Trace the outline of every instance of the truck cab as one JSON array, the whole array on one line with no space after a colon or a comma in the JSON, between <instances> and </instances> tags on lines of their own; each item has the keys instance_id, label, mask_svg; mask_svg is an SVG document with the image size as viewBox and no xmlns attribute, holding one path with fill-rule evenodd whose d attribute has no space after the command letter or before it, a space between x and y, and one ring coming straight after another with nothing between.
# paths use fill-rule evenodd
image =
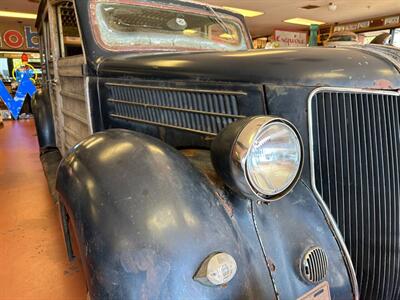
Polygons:
<instances>
[{"instance_id":1,"label":"truck cab","mask_svg":"<svg viewBox=\"0 0 400 300\"><path fill-rule=\"evenodd\" d=\"M221 8L191 1L145 1L127 0L41 1L37 23L40 36L44 78L42 91L36 95L36 121L40 145L44 154L55 150L62 153L56 183L68 254L79 256L82 261L90 297L98 299L359 299L359 283L362 299L396 299L400 292L398 278L400 257L399 252L397 166L384 160L384 155L395 162L398 148L398 107L400 80L396 52L390 57L383 52L362 48L311 48L252 50L250 35L242 16ZM71 235L76 237L79 253L71 253ZM388 258L394 263L383 268Z\"/></svg>"}]
</instances>

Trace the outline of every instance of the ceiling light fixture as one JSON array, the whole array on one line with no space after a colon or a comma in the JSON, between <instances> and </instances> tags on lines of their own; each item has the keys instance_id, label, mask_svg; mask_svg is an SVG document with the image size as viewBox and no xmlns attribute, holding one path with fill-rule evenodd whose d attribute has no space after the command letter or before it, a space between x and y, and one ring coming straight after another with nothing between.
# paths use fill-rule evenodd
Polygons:
<instances>
[{"instance_id":1,"label":"ceiling light fixture","mask_svg":"<svg viewBox=\"0 0 400 300\"><path fill-rule=\"evenodd\" d=\"M337 10L337 5L335 3L331 2L330 4L329 2L328 8L329 10L334 12L335 11Z\"/></svg>"},{"instance_id":2,"label":"ceiling light fixture","mask_svg":"<svg viewBox=\"0 0 400 300\"><path fill-rule=\"evenodd\" d=\"M320 7L319 5L307 5L300 8L308 10L316 9Z\"/></svg>"},{"instance_id":3,"label":"ceiling light fixture","mask_svg":"<svg viewBox=\"0 0 400 300\"><path fill-rule=\"evenodd\" d=\"M264 12L257 11L245 9L238 8L226 6L223 6L223 8L231 11L242 15L245 17L255 17L260 16L264 14Z\"/></svg>"},{"instance_id":4,"label":"ceiling light fixture","mask_svg":"<svg viewBox=\"0 0 400 300\"><path fill-rule=\"evenodd\" d=\"M233 36L232 35L227 33L222 33L224 34L219 35L219 37L227 40L233 40Z\"/></svg>"},{"instance_id":5,"label":"ceiling light fixture","mask_svg":"<svg viewBox=\"0 0 400 300\"><path fill-rule=\"evenodd\" d=\"M198 32L198 31L191 29L185 29L184 31L183 29L183 34L190 35L197 34Z\"/></svg>"},{"instance_id":6,"label":"ceiling light fixture","mask_svg":"<svg viewBox=\"0 0 400 300\"><path fill-rule=\"evenodd\" d=\"M0 17L8 17L22 19L36 19L38 15L29 13L16 12L4 11L0 10Z\"/></svg>"},{"instance_id":7,"label":"ceiling light fixture","mask_svg":"<svg viewBox=\"0 0 400 300\"><path fill-rule=\"evenodd\" d=\"M318 25L326 24L323 22L309 19L301 18L293 18L291 19L284 20L285 23L295 24L298 25L302 25L309 26L313 24Z\"/></svg>"}]
</instances>

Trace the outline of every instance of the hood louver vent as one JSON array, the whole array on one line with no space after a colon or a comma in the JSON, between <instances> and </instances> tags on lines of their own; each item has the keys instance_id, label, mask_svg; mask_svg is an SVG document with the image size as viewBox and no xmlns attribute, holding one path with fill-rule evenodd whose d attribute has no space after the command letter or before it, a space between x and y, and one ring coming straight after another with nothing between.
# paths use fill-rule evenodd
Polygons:
<instances>
[{"instance_id":1,"label":"hood louver vent","mask_svg":"<svg viewBox=\"0 0 400 300\"><path fill-rule=\"evenodd\" d=\"M106 85L110 91L109 97L107 101L110 111L109 116L113 119L119 119L127 122L142 123L150 125L166 127L207 135L214 136L226 126L231 123L246 116L239 114L238 101L238 97L247 95L243 92L227 91L201 90L178 88L174 88L129 84L107 83Z\"/></svg>"}]
</instances>

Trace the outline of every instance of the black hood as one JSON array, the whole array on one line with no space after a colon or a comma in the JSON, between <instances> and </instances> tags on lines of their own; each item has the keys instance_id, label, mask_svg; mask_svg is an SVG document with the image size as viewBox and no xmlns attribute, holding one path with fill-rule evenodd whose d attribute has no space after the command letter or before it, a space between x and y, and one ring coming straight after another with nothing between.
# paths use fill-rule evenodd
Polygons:
<instances>
[{"instance_id":1,"label":"black hood","mask_svg":"<svg viewBox=\"0 0 400 300\"><path fill-rule=\"evenodd\" d=\"M132 54L115 56L103 60L98 68L100 76L111 77L134 77L170 80L194 80L219 82L234 82L264 84L315 86L335 86L386 89L400 89L400 75L398 70L390 61L379 55L360 49L334 48L285 48L287 49L259 50L232 52L173 53L145 55Z\"/></svg>"}]
</instances>

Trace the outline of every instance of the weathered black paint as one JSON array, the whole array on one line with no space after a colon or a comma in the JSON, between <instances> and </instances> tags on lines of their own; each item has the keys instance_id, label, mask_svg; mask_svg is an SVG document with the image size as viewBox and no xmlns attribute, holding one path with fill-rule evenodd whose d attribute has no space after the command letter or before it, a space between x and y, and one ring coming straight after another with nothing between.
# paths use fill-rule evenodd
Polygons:
<instances>
[{"instance_id":1,"label":"weathered black paint","mask_svg":"<svg viewBox=\"0 0 400 300\"><path fill-rule=\"evenodd\" d=\"M326 249L330 261L328 275L332 299L351 299L353 295L342 254L310 188L309 157L305 155L305 165L300 182L291 193L278 202L270 205L258 205L226 189L212 167L204 171L205 159L191 160L192 164L183 155L172 148L209 148L211 141L203 136L154 126L111 121L105 100L109 96L104 82L137 83L167 87L200 88L247 91L246 115L273 114L287 119L297 127L303 139L306 153L308 152L307 97L314 88L320 86L351 87L374 89L400 89L399 72L389 61L358 49L286 49L224 53L172 53L152 55L116 54L97 47L89 26L81 26L86 57L93 126L96 131L120 127L142 132L148 135L121 130L109 130L88 138L70 152L61 165L58 176L58 189L75 227L90 293L94 299L114 298L135 299L273 299L280 295L280 299L294 299L312 288L299 277L299 258L309 247L317 245ZM215 251L227 251L238 261L239 273L226 288L207 288L191 279L204 257ZM79 23L88 23L88 1L76 1ZM172 64L178 60L186 64Z\"/></svg>"},{"instance_id":2,"label":"weathered black paint","mask_svg":"<svg viewBox=\"0 0 400 300\"><path fill-rule=\"evenodd\" d=\"M363 88L378 88L376 80L383 79L390 81L393 88L400 87L399 71L388 61L359 49L335 48L293 48L289 49L255 50L232 52L175 53L140 56L131 54L119 55L104 59L99 65L99 76L106 77L140 78L170 80L190 80L237 83L247 83L288 86L292 85L301 86L339 86ZM174 61L180 61L175 66Z\"/></svg>"},{"instance_id":3,"label":"weathered black paint","mask_svg":"<svg viewBox=\"0 0 400 300\"><path fill-rule=\"evenodd\" d=\"M352 289L339 247L332 235L312 192L303 182L299 182L292 192L279 201L274 202L268 205L253 203L254 209L254 220L269 259L274 263L276 270L273 274L281 299L294 299L308 291L311 286L301 279L300 268L300 261L306 250L318 245L327 251L329 265L327 279L330 289L332 299L352 299Z\"/></svg>"},{"instance_id":4,"label":"weathered black paint","mask_svg":"<svg viewBox=\"0 0 400 300\"><path fill-rule=\"evenodd\" d=\"M159 138L176 147L210 147L210 141L205 141L202 135L193 135L172 129L164 129L165 135L160 134L158 126L143 126L132 123L110 121L108 117L109 111L106 100L109 95L104 82L136 83L153 86L243 91L249 93L244 102L247 106L243 114L248 116L270 114L286 118L298 127L305 145L305 153L308 153L307 98L312 90L320 86L346 87L351 88L382 89L382 81L386 83L386 88L400 89L400 79L399 72L393 64L373 54L366 53L359 49L339 49L303 48L299 49L257 50L244 52L222 53L189 53L148 55L144 56L122 55L104 59L98 66L99 94L102 117L96 116L93 120L97 127L103 125L105 129L119 127L142 131ZM166 67L164 62L187 61L184 65ZM263 97L265 108L259 104ZM308 166L308 155L304 164Z\"/></svg>"},{"instance_id":5,"label":"weathered black paint","mask_svg":"<svg viewBox=\"0 0 400 300\"><path fill-rule=\"evenodd\" d=\"M145 295L151 299L274 299L275 295L271 275L281 299L294 299L312 288L302 280L298 271L301 256L306 249L319 244L327 250L330 262L328 279L334 299L351 299L352 293L343 259L312 194L302 183L282 201L269 205L256 205L231 193L218 184L212 184L192 164L178 152L160 141L140 134L122 130L110 130L86 139L70 152L60 166L57 183L57 188L61 195L61 200L72 217L78 237L80 253L87 273L89 289L93 298L141 299ZM191 279L203 259L213 251L225 251L234 256L238 264L238 272L233 281L224 288L205 287ZM253 218L256 222L263 247L259 244ZM210 162L202 158L203 164ZM168 170L168 174L159 170Z\"/></svg>"},{"instance_id":6,"label":"weathered black paint","mask_svg":"<svg viewBox=\"0 0 400 300\"><path fill-rule=\"evenodd\" d=\"M180 153L160 141L144 135L124 130L109 130L86 139L67 155L59 168L57 186L61 199L72 218L78 237L80 253L87 273L88 284L92 299L275 299L274 290L249 212L250 200L241 201L235 206L233 217L229 215L206 179ZM236 258L239 272L227 287L206 287L191 279L202 261L214 251L224 251Z\"/></svg>"}]
</instances>

